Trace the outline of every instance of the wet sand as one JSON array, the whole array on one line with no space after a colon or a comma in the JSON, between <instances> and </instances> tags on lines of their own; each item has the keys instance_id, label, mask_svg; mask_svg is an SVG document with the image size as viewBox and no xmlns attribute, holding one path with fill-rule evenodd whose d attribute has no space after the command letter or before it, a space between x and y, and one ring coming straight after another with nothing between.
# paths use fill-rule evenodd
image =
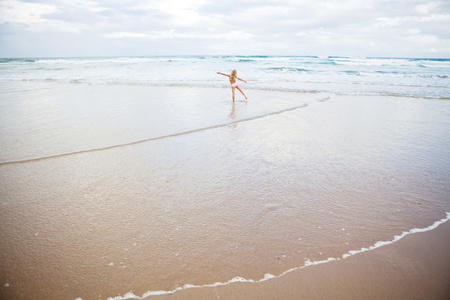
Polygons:
<instances>
[{"instance_id":1,"label":"wet sand","mask_svg":"<svg viewBox=\"0 0 450 300\"><path fill-rule=\"evenodd\" d=\"M430 231L418 233L406 236L393 244L387 245L368 252L360 253L345 259L307 267L293 271L281 277L258 283L235 283L224 286L195 288L179 291L171 295L157 296L152 296L145 299L273 299L437 299L450 299L450 222L447 222Z\"/></svg>"},{"instance_id":2,"label":"wet sand","mask_svg":"<svg viewBox=\"0 0 450 300\"><path fill-rule=\"evenodd\" d=\"M229 99L229 89L72 85L44 84L32 82L27 93L20 84L17 91L5 94L0 140L2 145L0 164L0 299L107 299L132 292L140 297L150 291L172 291L188 284L200 286L229 281L237 276L256 282L269 273L275 276L311 261L320 261L373 245L379 241L391 241L394 236L414 228L427 228L450 211L449 108L447 101L376 96L370 97L291 93L272 91L250 91L251 101L232 103ZM260 290L259 286L268 286L266 293L302 293L294 288L298 282L287 280L297 274L318 273L306 276L306 292L321 292L327 289L314 286L312 278L323 276L318 270L335 269L327 280L340 285L339 266L347 266L354 258L306 268L259 284L231 284L222 288L191 289L175 294L202 293L230 289L230 298ZM370 260L354 264L354 270L375 269L379 262ZM441 278L441 274L431 274L432 281ZM429 250L416 248L417 256Z\"/></svg>"}]
</instances>

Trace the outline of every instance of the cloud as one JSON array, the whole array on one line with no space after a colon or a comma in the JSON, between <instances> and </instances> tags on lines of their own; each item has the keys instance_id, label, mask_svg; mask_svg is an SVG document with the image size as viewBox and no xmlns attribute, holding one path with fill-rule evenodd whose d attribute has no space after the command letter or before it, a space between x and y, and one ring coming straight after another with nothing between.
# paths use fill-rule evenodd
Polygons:
<instances>
[{"instance_id":1,"label":"cloud","mask_svg":"<svg viewBox=\"0 0 450 300\"><path fill-rule=\"evenodd\" d=\"M183 48L198 54L302 54L323 55L329 54L369 56L417 56L432 55L449 56L450 36L450 2L442 0L301 0L237 0L223 1L201 0L43 0L1 0L0 5L0 41L11 49L12 44L20 40L32 33L40 33L39 37L44 39L58 33L67 34L64 40L85 43L88 48L94 39L98 48L110 55L126 52L134 53L151 54L183 54ZM71 52L70 45L60 45L61 55ZM0 56L14 55L0 48ZM32 46L29 51L21 50L32 55ZM46 53L43 47L39 53Z\"/></svg>"},{"instance_id":2,"label":"cloud","mask_svg":"<svg viewBox=\"0 0 450 300\"><path fill-rule=\"evenodd\" d=\"M72 27L64 22L48 20L43 16L49 13L57 12L58 10L55 6L42 3L23 2L8 0L0 2L0 24L14 24L23 30L34 31L47 31L52 30L73 31L77 31L77 28Z\"/></svg>"},{"instance_id":3,"label":"cloud","mask_svg":"<svg viewBox=\"0 0 450 300\"><path fill-rule=\"evenodd\" d=\"M218 40L224 39L227 40L240 40L251 39L254 35L239 31L233 31L219 34L211 33L179 33L174 30L167 31L154 31L145 33L127 32L116 32L103 35L108 38L133 38L156 39L175 39L179 38L184 39L195 39Z\"/></svg>"}]
</instances>

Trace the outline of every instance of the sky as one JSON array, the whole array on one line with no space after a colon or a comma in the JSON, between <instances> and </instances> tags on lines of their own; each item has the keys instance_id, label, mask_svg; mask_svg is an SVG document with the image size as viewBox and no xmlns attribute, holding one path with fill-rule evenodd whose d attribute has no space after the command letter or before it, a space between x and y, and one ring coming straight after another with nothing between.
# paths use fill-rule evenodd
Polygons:
<instances>
[{"instance_id":1,"label":"sky","mask_svg":"<svg viewBox=\"0 0 450 300\"><path fill-rule=\"evenodd\" d=\"M450 58L450 0L444 0L228 0L30 0L0 0L0 57L49 57L122 56L183 55L316 55L320 56L335 55L365 57L411 57Z\"/></svg>"}]
</instances>

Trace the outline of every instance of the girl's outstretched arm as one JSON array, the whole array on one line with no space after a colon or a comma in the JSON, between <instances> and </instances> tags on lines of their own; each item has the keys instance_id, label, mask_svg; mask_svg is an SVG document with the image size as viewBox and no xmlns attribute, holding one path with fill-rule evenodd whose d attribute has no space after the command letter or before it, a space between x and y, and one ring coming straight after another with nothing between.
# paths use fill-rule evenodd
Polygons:
<instances>
[{"instance_id":1,"label":"girl's outstretched arm","mask_svg":"<svg viewBox=\"0 0 450 300\"><path fill-rule=\"evenodd\" d=\"M236 77L237 79L246 83L248 83L246 81L240 78Z\"/></svg>"},{"instance_id":2,"label":"girl's outstretched arm","mask_svg":"<svg viewBox=\"0 0 450 300\"><path fill-rule=\"evenodd\" d=\"M216 73L222 75L229 77L230 77L230 75L219 72Z\"/></svg>"}]
</instances>

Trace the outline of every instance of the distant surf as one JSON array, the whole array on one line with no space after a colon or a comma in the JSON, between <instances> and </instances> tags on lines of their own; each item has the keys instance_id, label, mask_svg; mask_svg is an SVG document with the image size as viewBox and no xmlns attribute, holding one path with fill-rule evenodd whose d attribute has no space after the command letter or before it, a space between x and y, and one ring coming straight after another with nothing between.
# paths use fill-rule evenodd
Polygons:
<instances>
[{"instance_id":1,"label":"distant surf","mask_svg":"<svg viewBox=\"0 0 450 300\"><path fill-rule=\"evenodd\" d=\"M422 98L450 99L450 59L422 58L392 58L329 56L323 57L311 56L152 56L148 57L51 58L0 58L0 80L52 81L82 84L180 86L211 87L227 86L215 75L215 71L227 71L238 69L241 75L248 80L247 89L273 89L302 92L322 92L342 94L404 96Z\"/></svg>"}]
</instances>

